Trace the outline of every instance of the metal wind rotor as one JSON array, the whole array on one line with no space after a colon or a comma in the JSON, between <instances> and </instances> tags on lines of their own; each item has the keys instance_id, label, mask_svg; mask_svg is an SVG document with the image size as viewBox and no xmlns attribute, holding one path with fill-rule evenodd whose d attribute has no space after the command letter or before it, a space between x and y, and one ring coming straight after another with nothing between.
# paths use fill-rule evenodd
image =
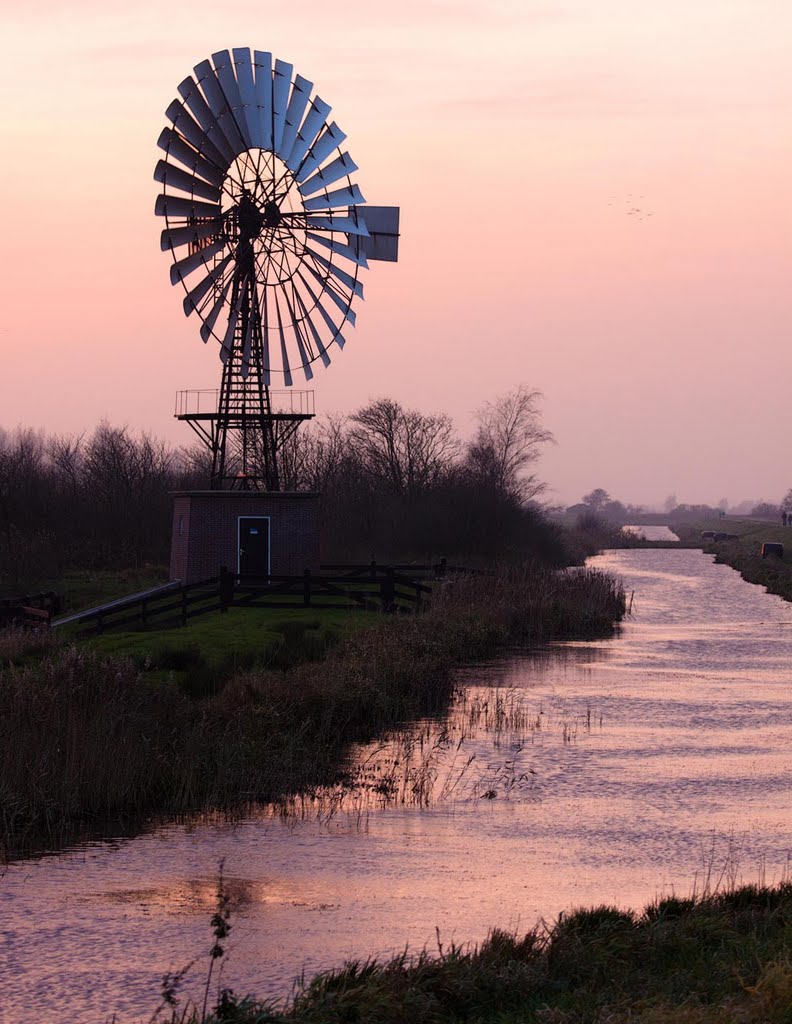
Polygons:
<instances>
[{"instance_id":1,"label":"metal wind rotor","mask_svg":"<svg viewBox=\"0 0 792 1024\"><path fill-rule=\"evenodd\" d=\"M358 167L342 147L346 134L329 118L331 107L317 96L311 97L313 84L294 72L292 66L265 53L245 48L216 52L178 86L179 97L165 111L170 123L157 140L165 156L157 163L154 178L163 185L154 211L166 221L160 248L172 253L171 283L185 286L184 313L199 315L201 339L218 341L222 361L246 380L251 374L267 388L274 374L289 387L298 368L311 380L314 362L330 363L332 346L344 347L343 327L355 324L354 300L364 295L359 275L371 259L397 259L398 208L364 208L364 197L352 178Z\"/></svg>"}]
</instances>

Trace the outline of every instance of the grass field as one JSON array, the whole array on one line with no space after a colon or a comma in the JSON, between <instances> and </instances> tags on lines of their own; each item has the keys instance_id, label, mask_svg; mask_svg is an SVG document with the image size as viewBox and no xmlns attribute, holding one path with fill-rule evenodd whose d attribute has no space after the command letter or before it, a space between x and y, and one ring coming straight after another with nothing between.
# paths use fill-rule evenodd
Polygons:
<instances>
[{"instance_id":1,"label":"grass field","mask_svg":"<svg viewBox=\"0 0 792 1024\"><path fill-rule=\"evenodd\" d=\"M378 616L364 611L309 609L299 607L294 610L230 608L226 614L215 612L170 629L129 632L109 632L80 642L103 656L129 658L136 668L152 680L173 678L185 692L197 696L213 693L236 671L257 668L287 669L303 662L319 660L341 640L358 630L376 624Z\"/></svg>"},{"instance_id":2,"label":"grass field","mask_svg":"<svg viewBox=\"0 0 792 1024\"><path fill-rule=\"evenodd\" d=\"M169 579L167 566L147 565L137 569L111 570L73 570L61 576L38 581L27 589L28 594L54 591L62 598L61 615L84 609L165 583ZM6 588L9 596L16 596L19 590Z\"/></svg>"},{"instance_id":3,"label":"grass field","mask_svg":"<svg viewBox=\"0 0 792 1024\"><path fill-rule=\"evenodd\" d=\"M757 522L753 520L719 519L672 527L682 540L700 544L705 552L714 554L717 562L726 564L737 570L746 581L765 586L768 591L792 601L792 528L785 528L779 524ZM701 540L701 533L706 531L725 532L736 535L737 539L715 543ZM764 542L780 543L784 545L783 557L771 556L761 558L761 547Z\"/></svg>"}]
</instances>

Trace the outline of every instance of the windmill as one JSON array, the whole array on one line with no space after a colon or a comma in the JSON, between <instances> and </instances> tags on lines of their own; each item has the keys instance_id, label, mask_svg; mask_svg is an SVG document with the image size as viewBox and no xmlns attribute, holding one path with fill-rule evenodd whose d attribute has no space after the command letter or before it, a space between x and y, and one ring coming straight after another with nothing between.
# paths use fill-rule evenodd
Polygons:
<instances>
[{"instance_id":1,"label":"windmill","mask_svg":"<svg viewBox=\"0 0 792 1024\"><path fill-rule=\"evenodd\" d=\"M295 373L311 381L315 365L328 366L335 351L344 348L344 330L355 325L354 303L364 295L360 276L370 260L397 260L399 208L364 206L365 199L352 178L358 167L343 147L346 135L330 117L331 107L312 92L314 84L295 73L292 65L261 51L239 48L213 54L177 87L179 95L165 111L169 122L157 141L164 154L153 175L162 187L154 211L166 220L160 248L172 254L171 284L184 286L184 315L198 314L202 341L218 345L223 370L217 391L182 391L177 395L176 416L190 425L212 455L211 488L279 491L278 453L302 422L313 417L313 392L293 390ZM282 382L289 391L273 391L272 381Z\"/></svg>"}]
</instances>

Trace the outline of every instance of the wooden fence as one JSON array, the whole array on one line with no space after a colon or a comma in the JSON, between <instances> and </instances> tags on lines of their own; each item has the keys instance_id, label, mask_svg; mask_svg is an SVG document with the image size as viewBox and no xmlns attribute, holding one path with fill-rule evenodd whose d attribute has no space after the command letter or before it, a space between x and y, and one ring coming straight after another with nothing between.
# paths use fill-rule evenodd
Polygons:
<instances>
[{"instance_id":1,"label":"wooden fence","mask_svg":"<svg viewBox=\"0 0 792 1024\"><path fill-rule=\"evenodd\" d=\"M60 609L60 598L55 592L49 591L36 594L28 594L12 597L0 598L0 628L11 626L18 626L31 629L45 629L49 627L52 617L57 614Z\"/></svg>"},{"instance_id":2,"label":"wooden fence","mask_svg":"<svg viewBox=\"0 0 792 1024\"><path fill-rule=\"evenodd\" d=\"M419 611L431 595L431 586L412 575L407 575L396 566L382 566L372 563L365 566L323 567L319 573L307 570L300 576L271 575L266 579L252 579L223 570L218 577L190 584L173 583L143 595L136 595L68 616L53 622L53 626L73 625L81 635L99 633L122 628L133 629L162 628L186 623L192 618L215 611L226 612L229 608L316 609L357 609L390 613Z\"/></svg>"}]
</instances>

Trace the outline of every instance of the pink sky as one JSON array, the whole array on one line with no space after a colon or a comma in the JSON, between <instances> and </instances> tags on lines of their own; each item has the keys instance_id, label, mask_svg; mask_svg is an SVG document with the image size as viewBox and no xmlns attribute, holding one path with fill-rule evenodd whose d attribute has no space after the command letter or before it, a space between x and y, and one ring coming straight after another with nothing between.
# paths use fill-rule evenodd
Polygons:
<instances>
[{"instance_id":1,"label":"pink sky","mask_svg":"<svg viewBox=\"0 0 792 1024\"><path fill-rule=\"evenodd\" d=\"M0 426L32 425L63 433L91 429L101 417L186 443L190 432L170 417L177 388L217 386L220 367L215 348L205 348L170 284L154 215L156 142L178 82L213 51L239 45L271 50L315 83L345 131L364 194L371 203L402 206L400 264L374 264L347 348L314 381L317 409L347 411L383 394L428 411L447 410L466 434L475 407L522 381L543 390L545 422L559 441L540 464L554 500L568 504L598 485L627 501L661 502L670 491L684 501L779 497L792 485L790 375L792 368L792 201L792 7L787 0L513 0L485 3L256 3L45 2L7 8L2 17L4 251L0 288ZM653 216L627 215L633 205Z\"/></svg>"}]
</instances>

